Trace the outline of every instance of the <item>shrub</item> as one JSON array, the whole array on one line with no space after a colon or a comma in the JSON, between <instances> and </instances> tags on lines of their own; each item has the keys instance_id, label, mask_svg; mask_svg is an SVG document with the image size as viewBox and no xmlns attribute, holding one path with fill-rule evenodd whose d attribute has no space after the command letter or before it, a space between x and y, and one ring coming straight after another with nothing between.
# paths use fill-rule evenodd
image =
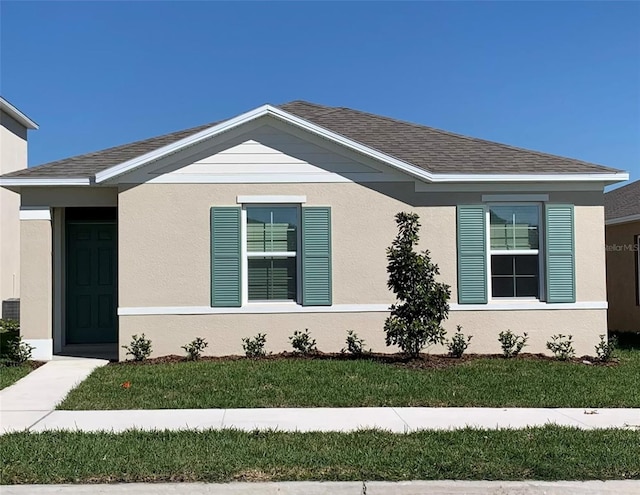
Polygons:
<instances>
[{"instance_id":1,"label":"shrub","mask_svg":"<svg viewBox=\"0 0 640 495\"><path fill-rule=\"evenodd\" d=\"M456 358L460 358L468 347L472 336L466 336L461 332L462 328L460 325L457 325L457 332L452 336L451 340L447 340L446 344L450 355Z\"/></svg>"},{"instance_id":2,"label":"shrub","mask_svg":"<svg viewBox=\"0 0 640 495\"><path fill-rule=\"evenodd\" d=\"M188 344L181 347L186 351L188 360L197 360L201 357L202 353L207 346L208 348L208 344L204 338L198 337Z\"/></svg>"},{"instance_id":3,"label":"shrub","mask_svg":"<svg viewBox=\"0 0 640 495\"><path fill-rule=\"evenodd\" d=\"M504 358L511 358L517 356L526 345L528 337L526 332L521 336L512 333L510 330L500 332L498 340L501 344Z\"/></svg>"},{"instance_id":4,"label":"shrub","mask_svg":"<svg viewBox=\"0 0 640 495\"><path fill-rule=\"evenodd\" d=\"M617 343L617 340L615 336L613 336L605 340L605 335L603 334L599 336L601 341L595 346L596 356L598 360L602 362L607 362L611 360L612 355Z\"/></svg>"},{"instance_id":5,"label":"shrub","mask_svg":"<svg viewBox=\"0 0 640 495\"><path fill-rule=\"evenodd\" d=\"M413 249L419 238L418 234L420 226L418 214L400 212L395 217L398 228L398 234L387 251L389 281L387 285L393 291L400 303L391 305L391 314L387 319L384 326L387 346L397 344L405 354L416 357L425 346L444 342L446 332L442 327L442 321L448 317L450 292L450 286L436 281L435 277L440 274L438 266L431 262L429 251L417 252Z\"/></svg>"},{"instance_id":6,"label":"shrub","mask_svg":"<svg viewBox=\"0 0 640 495\"><path fill-rule=\"evenodd\" d=\"M300 354L307 355L317 352L316 343L315 339L311 339L307 328L304 332L300 331L295 331L293 335L289 337L292 346L295 352Z\"/></svg>"},{"instance_id":7,"label":"shrub","mask_svg":"<svg viewBox=\"0 0 640 495\"><path fill-rule=\"evenodd\" d=\"M36 348L23 341L21 336L18 336L7 341L5 358L10 365L20 365L24 363L32 357L32 351Z\"/></svg>"},{"instance_id":8,"label":"shrub","mask_svg":"<svg viewBox=\"0 0 640 495\"><path fill-rule=\"evenodd\" d=\"M562 334L552 335L551 340L546 343L546 347L553 353L556 359L565 361L571 358L575 355L575 350L572 344L572 335L566 336Z\"/></svg>"},{"instance_id":9,"label":"shrub","mask_svg":"<svg viewBox=\"0 0 640 495\"><path fill-rule=\"evenodd\" d=\"M125 355L132 355L135 361L142 361L150 356L152 351L152 345L150 340L145 338L144 332L139 338L135 333L132 337L132 340L129 346L121 346L128 351Z\"/></svg>"},{"instance_id":10,"label":"shrub","mask_svg":"<svg viewBox=\"0 0 640 495\"><path fill-rule=\"evenodd\" d=\"M365 340L358 337L358 336L352 329L347 332L346 345L348 346L340 351L343 353L347 352L353 355L358 356L365 354L367 352L371 352L371 350L365 352Z\"/></svg>"},{"instance_id":11,"label":"shrub","mask_svg":"<svg viewBox=\"0 0 640 495\"><path fill-rule=\"evenodd\" d=\"M266 334L259 333L253 338L242 338L242 346L246 356L250 358L263 357L267 354L264 349L266 342Z\"/></svg>"},{"instance_id":12,"label":"shrub","mask_svg":"<svg viewBox=\"0 0 640 495\"><path fill-rule=\"evenodd\" d=\"M0 319L0 332L18 333L20 326L18 320L6 319Z\"/></svg>"}]
</instances>

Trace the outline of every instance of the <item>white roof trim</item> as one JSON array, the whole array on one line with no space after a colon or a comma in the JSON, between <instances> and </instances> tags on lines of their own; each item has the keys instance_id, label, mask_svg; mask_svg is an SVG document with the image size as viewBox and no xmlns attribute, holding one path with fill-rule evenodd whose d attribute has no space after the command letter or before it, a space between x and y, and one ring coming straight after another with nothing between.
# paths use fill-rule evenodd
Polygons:
<instances>
[{"instance_id":1,"label":"white roof trim","mask_svg":"<svg viewBox=\"0 0 640 495\"><path fill-rule=\"evenodd\" d=\"M36 177L32 178L22 177L0 177L0 186L87 186L91 184L90 178L50 178Z\"/></svg>"},{"instance_id":2,"label":"white roof trim","mask_svg":"<svg viewBox=\"0 0 640 495\"><path fill-rule=\"evenodd\" d=\"M28 129L36 130L39 128L38 124L31 119L1 96L0 99L0 109L9 115L21 124Z\"/></svg>"},{"instance_id":3,"label":"white roof trim","mask_svg":"<svg viewBox=\"0 0 640 495\"><path fill-rule=\"evenodd\" d=\"M628 180L628 173L566 174L439 174L433 174L425 170L357 142L270 105L264 105L171 144L104 170L95 175L97 184L131 171L180 150L221 134L265 115L271 116L369 157L378 160L424 181L433 183L480 182L601 182L612 183Z\"/></svg>"},{"instance_id":4,"label":"white roof trim","mask_svg":"<svg viewBox=\"0 0 640 495\"><path fill-rule=\"evenodd\" d=\"M638 221L640 221L640 214L634 214L636 215L632 215L621 217L615 218L604 221L606 225L613 225L631 222Z\"/></svg>"}]
</instances>

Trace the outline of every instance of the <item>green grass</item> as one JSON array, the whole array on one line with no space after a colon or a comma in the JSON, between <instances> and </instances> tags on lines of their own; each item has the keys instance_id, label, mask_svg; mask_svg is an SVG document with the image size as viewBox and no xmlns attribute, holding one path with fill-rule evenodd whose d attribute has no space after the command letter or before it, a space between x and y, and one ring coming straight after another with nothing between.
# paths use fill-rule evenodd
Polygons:
<instances>
[{"instance_id":1,"label":"green grass","mask_svg":"<svg viewBox=\"0 0 640 495\"><path fill-rule=\"evenodd\" d=\"M8 366L0 365L0 389L3 389L11 385L31 372L33 368L27 363L24 364L19 366Z\"/></svg>"},{"instance_id":2,"label":"green grass","mask_svg":"<svg viewBox=\"0 0 640 495\"><path fill-rule=\"evenodd\" d=\"M59 409L131 409L186 408L401 406L553 407L640 407L640 352L631 350L618 351L621 363L610 367L551 361L518 359L478 359L441 369L412 369L370 360L323 360L285 359L209 361L146 365L113 364L98 369L66 398ZM127 390L121 386L127 380L132 385Z\"/></svg>"},{"instance_id":3,"label":"green grass","mask_svg":"<svg viewBox=\"0 0 640 495\"><path fill-rule=\"evenodd\" d=\"M545 480L640 479L640 432L620 430L598 430L588 431L551 426L524 430L466 430L399 434L377 431L363 431L352 433L304 433L217 431L193 432L126 432L121 434L62 432L8 434L0 438L1 479L4 484L33 483L74 483L160 481L189 481L346 480L480 479L509 480L534 479Z\"/></svg>"}]
</instances>

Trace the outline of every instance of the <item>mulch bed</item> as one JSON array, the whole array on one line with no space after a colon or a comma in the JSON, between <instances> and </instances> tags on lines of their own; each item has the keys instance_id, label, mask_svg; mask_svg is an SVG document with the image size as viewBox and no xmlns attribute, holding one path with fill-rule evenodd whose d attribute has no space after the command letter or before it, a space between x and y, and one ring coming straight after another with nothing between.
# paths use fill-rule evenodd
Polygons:
<instances>
[{"instance_id":1,"label":"mulch bed","mask_svg":"<svg viewBox=\"0 0 640 495\"><path fill-rule=\"evenodd\" d=\"M340 360L344 361L359 360L368 360L410 369L443 369L481 359L491 359L502 360L506 359L500 354L465 354L460 358L456 358L446 355L421 354L418 358L413 358L400 353L368 353L358 356L345 353L326 353L318 351L312 354L306 355L290 352L277 353L258 358L250 358L238 355L218 356L202 356L199 361L227 362L243 360L259 360L266 361L273 360L277 361L284 360ZM112 366L142 366L158 364L171 364L187 362L189 360L185 356L175 355L168 355L139 361L131 360L108 363ZM608 362L599 362L589 355L577 358L573 358L565 362L583 365L603 366L609 367L618 365L619 361L615 358ZM523 361L558 361L553 357L542 354L523 353L511 359Z\"/></svg>"}]
</instances>

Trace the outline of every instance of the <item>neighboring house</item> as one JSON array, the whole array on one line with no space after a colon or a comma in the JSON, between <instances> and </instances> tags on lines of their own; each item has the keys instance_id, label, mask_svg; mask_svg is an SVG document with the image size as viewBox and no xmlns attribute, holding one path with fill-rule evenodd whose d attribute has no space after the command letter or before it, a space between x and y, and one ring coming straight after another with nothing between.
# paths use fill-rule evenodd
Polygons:
<instances>
[{"instance_id":1,"label":"neighboring house","mask_svg":"<svg viewBox=\"0 0 640 495\"><path fill-rule=\"evenodd\" d=\"M297 101L278 106L266 105L224 121L55 162L2 176L0 184L22 195L22 332L41 358L89 344L124 345L142 332L153 341L154 355L181 353L181 346L199 336L207 339L214 354L242 353L241 338L266 332L269 351L290 350L288 338L295 330L309 329L322 351L340 351L348 330L355 330L375 351L385 351L383 325L394 297L387 287L386 252L397 232L394 215L401 211L418 212L422 225L420 248L429 249L441 272L441 280L451 285L451 313L444 326L451 334L459 323L473 338L470 352L499 352L498 333L504 330L530 334L528 352L543 352L551 334L573 334L578 355L589 354L607 327L603 187L629 178L619 170L455 134L359 111Z\"/></svg>"},{"instance_id":2,"label":"neighboring house","mask_svg":"<svg viewBox=\"0 0 640 495\"><path fill-rule=\"evenodd\" d=\"M632 332L640 332L640 180L605 193L606 243L607 289L609 306L608 317L609 330Z\"/></svg>"},{"instance_id":3,"label":"neighboring house","mask_svg":"<svg viewBox=\"0 0 640 495\"><path fill-rule=\"evenodd\" d=\"M17 193L4 189L0 189L0 301L19 298L20 292L20 222L19 218L20 198ZM27 167L27 130L39 129L37 124L6 100L0 96L0 174L7 174Z\"/></svg>"}]
</instances>

